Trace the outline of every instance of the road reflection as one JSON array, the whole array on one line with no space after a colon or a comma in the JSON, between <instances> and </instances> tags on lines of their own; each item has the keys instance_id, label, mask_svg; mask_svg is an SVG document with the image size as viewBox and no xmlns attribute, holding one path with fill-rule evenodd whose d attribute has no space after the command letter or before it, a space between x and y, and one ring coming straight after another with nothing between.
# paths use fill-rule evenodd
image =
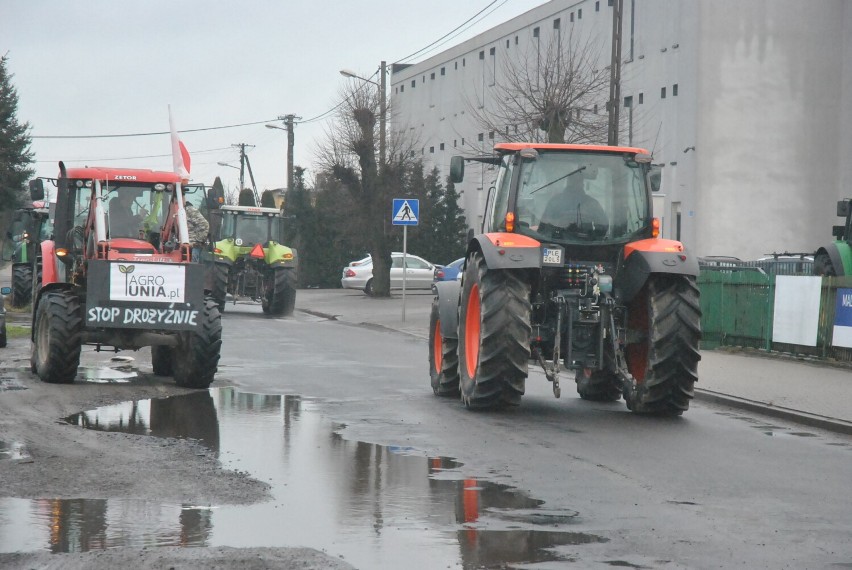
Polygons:
<instances>
[{"instance_id":1,"label":"road reflection","mask_svg":"<svg viewBox=\"0 0 852 570\"><path fill-rule=\"evenodd\" d=\"M123 546L307 546L340 556L359 568L464 568L561 560L557 547L607 541L602 537L571 530L577 523L576 511L544 508L541 502L507 486L477 479L453 458L427 457L412 448L347 440L342 436L345 426L329 422L318 413L315 402L293 395L260 395L223 388L178 397L122 403L72 415L65 421L88 429L198 440L217 453L225 468L238 469L272 485L272 501L247 506L175 505L116 499L0 499L0 551L49 550L53 552L77 552Z\"/></svg>"}]
</instances>

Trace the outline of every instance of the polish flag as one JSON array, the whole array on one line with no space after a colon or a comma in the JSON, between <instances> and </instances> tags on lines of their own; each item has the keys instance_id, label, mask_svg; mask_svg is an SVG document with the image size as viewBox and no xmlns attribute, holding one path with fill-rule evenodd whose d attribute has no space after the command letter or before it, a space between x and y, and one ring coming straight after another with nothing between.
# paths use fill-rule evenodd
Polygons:
<instances>
[{"instance_id":1,"label":"polish flag","mask_svg":"<svg viewBox=\"0 0 852 570\"><path fill-rule=\"evenodd\" d=\"M191 161L189 153L183 142L179 138L175 126L169 104L169 119L173 160L173 169L175 173L180 175L182 181L187 182L189 179L191 165Z\"/></svg>"}]
</instances>

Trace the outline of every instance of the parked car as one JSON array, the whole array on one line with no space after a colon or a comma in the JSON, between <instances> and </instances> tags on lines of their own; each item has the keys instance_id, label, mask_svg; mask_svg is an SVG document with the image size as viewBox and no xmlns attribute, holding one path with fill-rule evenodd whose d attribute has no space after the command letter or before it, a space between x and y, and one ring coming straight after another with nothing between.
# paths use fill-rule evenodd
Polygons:
<instances>
[{"instance_id":1,"label":"parked car","mask_svg":"<svg viewBox=\"0 0 852 570\"><path fill-rule=\"evenodd\" d=\"M433 279L435 281L450 281L458 279L459 274L466 258L460 258L445 266L436 266Z\"/></svg>"},{"instance_id":2,"label":"parked car","mask_svg":"<svg viewBox=\"0 0 852 570\"><path fill-rule=\"evenodd\" d=\"M405 274L407 289L430 289L433 281L435 265L417 256L407 254L407 268ZM354 266L350 265L344 268L341 280L341 286L346 289L361 289L368 295L372 294L373 265L372 260L368 262ZM390 273L392 289L401 289L403 282L403 254L399 252L392 252L392 265Z\"/></svg>"},{"instance_id":3,"label":"parked car","mask_svg":"<svg viewBox=\"0 0 852 570\"><path fill-rule=\"evenodd\" d=\"M358 260L352 261L348 264L349 267L358 266L367 263L371 262L372 260L371 256L368 254L367 256L363 258Z\"/></svg>"},{"instance_id":4,"label":"parked car","mask_svg":"<svg viewBox=\"0 0 852 570\"><path fill-rule=\"evenodd\" d=\"M0 348L6 347L7 343L6 317L5 304L4 300L6 295L10 294L12 290L10 287L3 287L0 291Z\"/></svg>"}]
</instances>

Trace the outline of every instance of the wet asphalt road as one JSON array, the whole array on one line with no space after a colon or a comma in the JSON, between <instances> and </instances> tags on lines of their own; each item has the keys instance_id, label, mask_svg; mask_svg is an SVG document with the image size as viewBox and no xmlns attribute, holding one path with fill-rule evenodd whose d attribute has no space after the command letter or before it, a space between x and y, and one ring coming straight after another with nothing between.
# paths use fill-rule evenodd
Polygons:
<instances>
[{"instance_id":1,"label":"wet asphalt road","mask_svg":"<svg viewBox=\"0 0 852 570\"><path fill-rule=\"evenodd\" d=\"M527 561L549 561L546 567L749 568L817 568L852 564L852 510L848 499L852 470L852 439L697 401L683 417L663 419L634 416L621 402L606 404L585 402L576 397L570 382L563 382L563 398L555 400L543 375L536 371L529 378L523 403L518 409L498 412L468 412L456 401L433 397L429 384L425 339L339 322L301 312L291 319L265 319L256 305L237 305L226 312L222 365L215 385L229 385L246 394L282 395L310 400L312 413L330 426L329 433L370 447L371 457L383 450L402 449L409 455L454 462L446 477L517 490L528 500L562 517L553 529L585 538L547 541L540 526L522 537L528 552L537 540L552 556ZM397 517L372 517L375 544L366 561L385 560L384 554L417 548L417 542L393 541L413 524L427 534L441 528L459 531L438 536L461 553L455 561L441 557L441 567L473 567L484 561L498 563L501 540L469 537L463 530L517 531L532 523L532 514L504 527L490 520L505 507L472 507L463 491L455 504L455 522L416 516L431 499L414 500L418 507ZM407 490L376 502L388 506L419 494L406 486ZM343 461L331 484L344 485L352 474ZM408 568L434 568L436 560L407 559ZM392 478L395 472L377 460L377 474ZM262 449L266 440L259 430L257 439L242 446ZM309 501L298 516L311 518ZM335 553L334 540L329 545L311 545ZM509 502L514 510L530 505ZM378 495L385 495L385 487L377 484Z\"/></svg>"}]
</instances>

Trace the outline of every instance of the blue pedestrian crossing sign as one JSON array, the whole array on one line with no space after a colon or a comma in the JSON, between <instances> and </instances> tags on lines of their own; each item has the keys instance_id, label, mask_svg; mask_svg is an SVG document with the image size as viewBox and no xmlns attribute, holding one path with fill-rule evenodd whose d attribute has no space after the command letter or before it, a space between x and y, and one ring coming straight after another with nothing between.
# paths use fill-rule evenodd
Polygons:
<instances>
[{"instance_id":1,"label":"blue pedestrian crossing sign","mask_svg":"<svg viewBox=\"0 0 852 570\"><path fill-rule=\"evenodd\" d=\"M418 225L419 209L419 199L410 199L398 198L393 200L392 217L392 225L398 225L413 226Z\"/></svg>"}]
</instances>

